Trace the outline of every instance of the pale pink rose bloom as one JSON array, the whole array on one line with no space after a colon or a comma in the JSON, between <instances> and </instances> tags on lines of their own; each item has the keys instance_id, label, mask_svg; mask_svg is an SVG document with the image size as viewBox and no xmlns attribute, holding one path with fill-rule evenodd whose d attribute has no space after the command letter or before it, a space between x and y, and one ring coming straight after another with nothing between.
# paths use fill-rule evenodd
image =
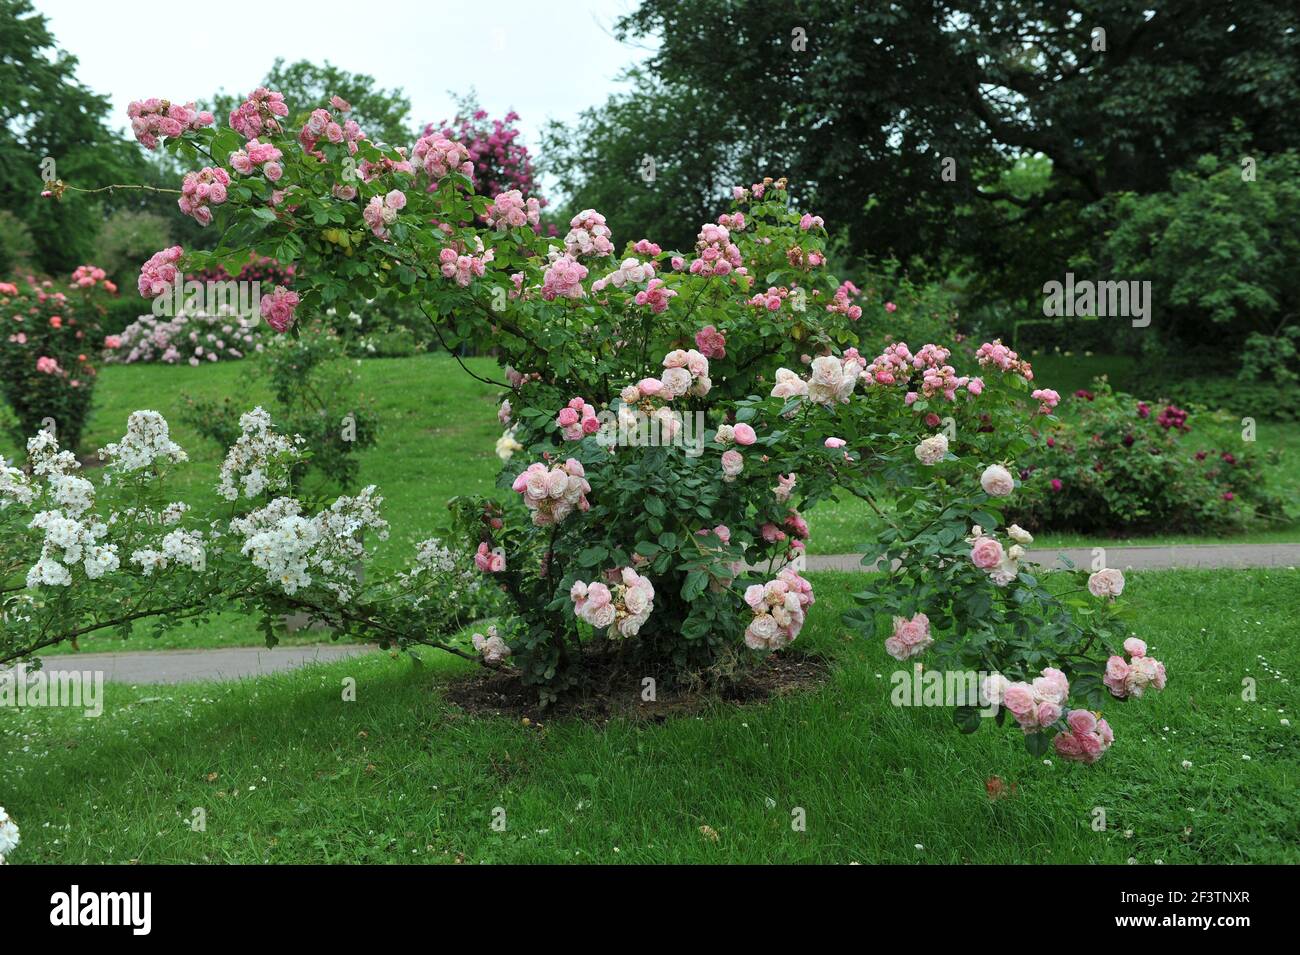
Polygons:
<instances>
[{"instance_id":1,"label":"pale pink rose bloom","mask_svg":"<svg viewBox=\"0 0 1300 955\"><path fill-rule=\"evenodd\" d=\"M594 582L589 585L587 589L587 602L592 609L603 607L610 604L612 600L612 595L607 585L599 582Z\"/></svg>"},{"instance_id":2,"label":"pale pink rose bloom","mask_svg":"<svg viewBox=\"0 0 1300 955\"><path fill-rule=\"evenodd\" d=\"M1115 698L1124 698L1127 694L1127 684L1130 673L1130 668L1123 658L1117 655L1113 655L1108 658L1103 683Z\"/></svg>"},{"instance_id":3,"label":"pale pink rose bloom","mask_svg":"<svg viewBox=\"0 0 1300 955\"><path fill-rule=\"evenodd\" d=\"M922 440L915 448L915 455L922 464L932 466L942 461L948 452L948 442L946 436L942 434L936 434Z\"/></svg>"},{"instance_id":4,"label":"pale pink rose bloom","mask_svg":"<svg viewBox=\"0 0 1300 955\"><path fill-rule=\"evenodd\" d=\"M1107 568L1093 574L1089 577L1087 587L1094 596L1101 598L1110 597L1116 597L1122 594L1125 584L1125 580L1122 572L1116 569Z\"/></svg>"},{"instance_id":5,"label":"pale pink rose bloom","mask_svg":"<svg viewBox=\"0 0 1300 955\"><path fill-rule=\"evenodd\" d=\"M837 437L829 437L824 441L824 446L829 449L838 449L843 447L847 444L845 440Z\"/></svg>"},{"instance_id":6,"label":"pale pink rose bloom","mask_svg":"<svg viewBox=\"0 0 1300 955\"><path fill-rule=\"evenodd\" d=\"M983 570L989 570L998 566L1002 561L1004 556L1002 546L996 539L988 537L980 537L975 542L971 551L971 559L975 566Z\"/></svg>"},{"instance_id":7,"label":"pale pink rose bloom","mask_svg":"<svg viewBox=\"0 0 1300 955\"><path fill-rule=\"evenodd\" d=\"M686 368L688 360L686 351L681 349L676 349L668 353L663 360L663 366L666 368Z\"/></svg>"},{"instance_id":8,"label":"pale pink rose bloom","mask_svg":"<svg viewBox=\"0 0 1300 955\"><path fill-rule=\"evenodd\" d=\"M1028 684L1021 682L1008 684L1003 690L1002 695L1003 705L1017 717L1028 715L1034 706L1034 696L1032 688Z\"/></svg>"},{"instance_id":9,"label":"pale pink rose bloom","mask_svg":"<svg viewBox=\"0 0 1300 955\"><path fill-rule=\"evenodd\" d=\"M685 394L691 387L692 379L689 371L683 367L674 366L666 369L661 380L665 396L671 399Z\"/></svg>"},{"instance_id":10,"label":"pale pink rose bloom","mask_svg":"<svg viewBox=\"0 0 1300 955\"><path fill-rule=\"evenodd\" d=\"M1067 717L1067 722L1072 732L1078 734L1091 733L1097 728L1097 720L1092 712L1082 709L1071 710Z\"/></svg>"},{"instance_id":11,"label":"pale pink rose bloom","mask_svg":"<svg viewBox=\"0 0 1300 955\"><path fill-rule=\"evenodd\" d=\"M1135 637L1130 637L1124 641L1123 647L1126 653L1133 657L1142 657L1146 655L1147 647L1144 641Z\"/></svg>"},{"instance_id":12,"label":"pale pink rose bloom","mask_svg":"<svg viewBox=\"0 0 1300 955\"><path fill-rule=\"evenodd\" d=\"M1008 470L1000 465L993 464L986 468L981 476L981 485L986 493L995 497L1004 497L1014 493L1014 479Z\"/></svg>"},{"instance_id":13,"label":"pale pink rose bloom","mask_svg":"<svg viewBox=\"0 0 1300 955\"><path fill-rule=\"evenodd\" d=\"M755 431L751 426L745 423L739 423L734 426L733 433L734 439L738 445L746 446L754 444L757 438Z\"/></svg>"},{"instance_id":14,"label":"pale pink rose bloom","mask_svg":"<svg viewBox=\"0 0 1300 955\"><path fill-rule=\"evenodd\" d=\"M1037 721L1040 726L1049 726L1061 717L1061 707L1053 702L1045 701L1038 704L1036 715Z\"/></svg>"},{"instance_id":15,"label":"pale pink rose bloom","mask_svg":"<svg viewBox=\"0 0 1300 955\"><path fill-rule=\"evenodd\" d=\"M730 449L722 453L721 462L724 474L724 478L732 480L742 472L744 467L744 460L742 455L733 449Z\"/></svg>"}]
</instances>

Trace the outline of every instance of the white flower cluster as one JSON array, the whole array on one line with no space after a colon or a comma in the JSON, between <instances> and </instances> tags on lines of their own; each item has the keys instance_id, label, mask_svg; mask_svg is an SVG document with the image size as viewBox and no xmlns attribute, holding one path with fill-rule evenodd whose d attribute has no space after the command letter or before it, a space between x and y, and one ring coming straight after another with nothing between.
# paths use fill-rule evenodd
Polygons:
<instances>
[{"instance_id":1,"label":"white flower cluster","mask_svg":"<svg viewBox=\"0 0 1300 955\"><path fill-rule=\"evenodd\" d=\"M108 462L110 469L123 473L138 471L152 466L158 461L183 462L189 459L186 452L170 438L168 423L159 412L148 410L136 410L129 415L125 436L118 442L110 444L98 452L100 458Z\"/></svg>"},{"instance_id":2,"label":"white flower cluster","mask_svg":"<svg viewBox=\"0 0 1300 955\"><path fill-rule=\"evenodd\" d=\"M57 440L48 431L41 431L27 443L34 472L46 478L49 497L58 507L36 513L28 525L28 529L41 530L44 535L40 558L28 571L26 582L27 587L50 586L70 586L72 582L71 568L80 563L89 579L97 579L120 566L115 545L98 543L107 533L107 526L93 519L81 520L94 504L94 487L90 482L67 472L80 466L71 452L59 450ZM28 492L12 498L20 503L29 503L37 497L29 486Z\"/></svg>"},{"instance_id":3,"label":"white flower cluster","mask_svg":"<svg viewBox=\"0 0 1300 955\"><path fill-rule=\"evenodd\" d=\"M0 461L0 510L4 510L14 503L24 506L31 505L40 494L40 490L23 471L15 467L11 467Z\"/></svg>"},{"instance_id":4,"label":"white flower cluster","mask_svg":"<svg viewBox=\"0 0 1300 955\"><path fill-rule=\"evenodd\" d=\"M145 548L135 550L131 556L131 562L139 566L145 576L151 576L155 571L164 570L171 566L184 566L194 571L202 571L206 569L206 549L201 532L177 529L164 536L160 543L161 549Z\"/></svg>"},{"instance_id":5,"label":"white flower cluster","mask_svg":"<svg viewBox=\"0 0 1300 955\"><path fill-rule=\"evenodd\" d=\"M367 530L375 531L381 540L387 537L388 525L378 513L382 500L372 484L353 497L341 497L327 510L310 518L303 517L300 502L290 498L278 498L265 507L231 522L231 529L246 539L241 551L260 569L266 572L268 582L279 587L289 596L316 583L334 593L340 601L350 601L360 580L354 566L366 555L360 535Z\"/></svg>"},{"instance_id":6,"label":"white flower cluster","mask_svg":"<svg viewBox=\"0 0 1300 955\"><path fill-rule=\"evenodd\" d=\"M252 498L264 493L282 490L288 487L288 466L300 459L298 446L303 441L299 436L291 439L273 431L270 415L260 406L240 417L241 435L229 450L223 463L217 493L226 500L233 501L239 499L241 488L245 497Z\"/></svg>"},{"instance_id":7,"label":"white flower cluster","mask_svg":"<svg viewBox=\"0 0 1300 955\"><path fill-rule=\"evenodd\" d=\"M61 451L54 435L46 430L42 430L28 440L27 447L28 458L34 474L46 478L63 474L80 468L80 464L73 453L69 451Z\"/></svg>"},{"instance_id":8,"label":"white flower cluster","mask_svg":"<svg viewBox=\"0 0 1300 955\"><path fill-rule=\"evenodd\" d=\"M6 812L3 806L0 806L0 864L4 864L7 856L20 844L20 835L19 830L15 822Z\"/></svg>"}]
</instances>

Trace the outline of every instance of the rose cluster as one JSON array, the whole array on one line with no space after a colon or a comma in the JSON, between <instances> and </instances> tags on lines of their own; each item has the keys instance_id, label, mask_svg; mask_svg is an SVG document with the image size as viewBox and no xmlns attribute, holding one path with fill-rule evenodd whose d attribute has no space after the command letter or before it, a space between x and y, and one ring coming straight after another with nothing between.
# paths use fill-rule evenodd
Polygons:
<instances>
[{"instance_id":1,"label":"rose cluster","mask_svg":"<svg viewBox=\"0 0 1300 955\"><path fill-rule=\"evenodd\" d=\"M815 602L811 583L797 573L792 567L781 569L776 578L764 584L748 586L743 599L755 615L745 629L744 639L747 646L755 650L779 650L796 639L804 624L806 609Z\"/></svg>"},{"instance_id":2,"label":"rose cluster","mask_svg":"<svg viewBox=\"0 0 1300 955\"><path fill-rule=\"evenodd\" d=\"M585 478L585 470L579 461L570 457L564 464L550 467L540 462L531 465L514 479L512 489L523 496L524 503L532 513L532 521L537 526L547 526L562 522L575 508L585 512L590 506L586 497L592 488Z\"/></svg>"},{"instance_id":3,"label":"rose cluster","mask_svg":"<svg viewBox=\"0 0 1300 955\"><path fill-rule=\"evenodd\" d=\"M1030 682L1011 682L999 674L994 674L985 680L983 689L986 699L991 703L1002 705L1011 713L1025 734L1034 733L1053 725L1061 718L1064 705L1069 695L1069 682L1060 670L1051 667L1042 669L1041 675Z\"/></svg>"},{"instance_id":4,"label":"rose cluster","mask_svg":"<svg viewBox=\"0 0 1300 955\"><path fill-rule=\"evenodd\" d=\"M282 151L273 145L260 143L257 139L249 139L243 148L232 152L229 157L230 167L244 175L251 175L260 170L267 180L273 183L279 181L283 174Z\"/></svg>"},{"instance_id":5,"label":"rose cluster","mask_svg":"<svg viewBox=\"0 0 1300 955\"><path fill-rule=\"evenodd\" d=\"M192 217L202 226L210 225L213 218L211 207L224 203L227 198L227 188L230 184L230 177L223 167L205 167L199 171L186 173L183 182L178 206L183 213Z\"/></svg>"},{"instance_id":6,"label":"rose cluster","mask_svg":"<svg viewBox=\"0 0 1300 955\"><path fill-rule=\"evenodd\" d=\"M564 439L569 441L580 440L585 436L595 434L601 427L594 407L579 397L574 397L559 413L556 420L557 426L561 429Z\"/></svg>"},{"instance_id":7,"label":"rose cluster","mask_svg":"<svg viewBox=\"0 0 1300 955\"><path fill-rule=\"evenodd\" d=\"M564 239L565 250L571 257L578 258L593 256L600 257L612 255L614 250L610 230L603 215L592 209L586 209L574 216L570 222L571 229Z\"/></svg>"},{"instance_id":8,"label":"rose cluster","mask_svg":"<svg viewBox=\"0 0 1300 955\"><path fill-rule=\"evenodd\" d=\"M271 91L263 87L257 87L248 98L229 114L229 125L247 139L255 139L267 132L272 134L281 132L282 128L278 120L289 115L289 110L282 93Z\"/></svg>"},{"instance_id":9,"label":"rose cluster","mask_svg":"<svg viewBox=\"0 0 1300 955\"><path fill-rule=\"evenodd\" d=\"M607 582L595 581L588 583L576 580L570 591L576 616L599 630L606 630L611 639L626 638L636 636L651 614L655 595L654 587L648 578L639 574L632 566L605 572Z\"/></svg>"},{"instance_id":10,"label":"rose cluster","mask_svg":"<svg viewBox=\"0 0 1300 955\"><path fill-rule=\"evenodd\" d=\"M1158 691L1164 689L1167 678L1164 664L1148 655L1145 642L1133 636L1124 642L1124 650L1131 657L1127 663L1121 655L1113 655L1108 658L1103 679L1104 684L1113 696L1122 699L1130 697L1140 698L1149 686Z\"/></svg>"},{"instance_id":11,"label":"rose cluster","mask_svg":"<svg viewBox=\"0 0 1300 955\"><path fill-rule=\"evenodd\" d=\"M1064 759L1089 764L1095 763L1113 743L1114 737L1108 723L1097 714L1083 709L1076 709L1069 712L1066 718L1067 729L1057 734L1053 741L1056 753Z\"/></svg>"},{"instance_id":12,"label":"rose cluster","mask_svg":"<svg viewBox=\"0 0 1300 955\"><path fill-rule=\"evenodd\" d=\"M489 225L499 229L512 227L535 226L539 225L541 204L538 199L529 197L526 201L518 189L497 194L486 210L486 221Z\"/></svg>"},{"instance_id":13,"label":"rose cluster","mask_svg":"<svg viewBox=\"0 0 1300 955\"><path fill-rule=\"evenodd\" d=\"M158 137L176 137L186 130L194 130L214 124L214 116L209 112L196 110L194 103L176 104L157 98L129 102L127 110L134 135L140 143L150 150L156 150L159 144Z\"/></svg>"},{"instance_id":14,"label":"rose cluster","mask_svg":"<svg viewBox=\"0 0 1300 955\"><path fill-rule=\"evenodd\" d=\"M933 645L934 641L931 635L929 618L923 613L918 613L909 619L901 616L894 616L892 635L885 640L885 651L896 660L903 661L920 654Z\"/></svg>"},{"instance_id":15,"label":"rose cluster","mask_svg":"<svg viewBox=\"0 0 1300 955\"><path fill-rule=\"evenodd\" d=\"M405 208L407 201L406 196L401 190L393 189L382 197L376 196L371 198L363 211L363 219L377 238L384 239L390 238L389 227L396 221L401 210Z\"/></svg>"}]
</instances>

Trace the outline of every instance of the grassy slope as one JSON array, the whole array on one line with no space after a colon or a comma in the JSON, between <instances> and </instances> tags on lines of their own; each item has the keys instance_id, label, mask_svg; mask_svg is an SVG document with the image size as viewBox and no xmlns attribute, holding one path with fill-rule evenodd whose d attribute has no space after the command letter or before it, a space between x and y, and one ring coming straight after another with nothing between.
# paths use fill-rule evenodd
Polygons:
<instances>
[{"instance_id":1,"label":"grassy slope","mask_svg":"<svg viewBox=\"0 0 1300 955\"><path fill-rule=\"evenodd\" d=\"M972 738L955 733L945 711L892 708L887 677L896 667L880 646L849 638L837 624L856 578L815 574L818 603L800 643L835 656L831 685L762 706L718 708L707 717L678 717L658 726L617 720L602 728L560 720L539 730L502 718L471 718L442 702L442 683L467 664L431 656L420 666L382 654L240 684L108 688L109 709L98 721L55 710L7 711L0 720L0 798L22 827L23 843L11 862L375 862L479 861L789 862L1300 862L1300 815L1294 798L1300 774L1296 729L1279 723L1297 712L1294 610L1300 600L1300 577L1293 570L1133 574L1124 601L1134 608L1133 628L1169 666L1171 681L1165 693L1106 710L1118 740L1098 766L1044 765L1026 754L1015 732L985 727ZM1016 785L1014 796L991 803L983 785L993 773ZM207 810L207 832L192 832L187 823L195 806ZM1242 678L1259 680L1258 703L1240 700ZM358 702L340 701L341 679L357 679ZM497 833L488 825L497 806L506 809L508 829ZM806 809L807 832L791 831L791 808ZM1098 806L1106 811L1107 831L1090 828ZM716 843L700 835L703 824L720 834Z\"/></svg>"}]
</instances>

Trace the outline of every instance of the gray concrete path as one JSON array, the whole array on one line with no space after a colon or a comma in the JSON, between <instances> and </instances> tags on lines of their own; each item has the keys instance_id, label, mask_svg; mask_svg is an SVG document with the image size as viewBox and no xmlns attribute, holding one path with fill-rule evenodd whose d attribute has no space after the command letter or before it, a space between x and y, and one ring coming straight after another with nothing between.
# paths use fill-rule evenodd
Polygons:
<instances>
[{"instance_id":1,"label":"gray concrete path","mask_svg":"<svg viewBox=\"0 0 1300 955\"><path fill-rule=\"evenodd\" d=\"M323 645L278 647L269 650L264 647L240 647L182 650L168 650L108 653L82 653L50 655L42 658L43 669L48 672L73 671L103 671L105 681L135 684L168 684L205 680L230 680L289 670L315 663L331 662L375 649L367 644L331 644Z\"/></svg>"},{"instance_id":2,"label":"gray concrete path","mask_svg":"<svg viewBox=\"0 0 1300 955\"><path fill-rule=\"evenodd\" d=\"M47 671L76 670L102 670L107 681L136 684L168 684L204 680L230 680L293 669L318 662L330 662L372 650L374 646L359 644L331 644L268 649L255 647L54 655L42 658ZM1300 544L1236 544L1106 547L1104 565L1125 570L1184 569L1295 568L1300 565ZM1030 550L1029 558L1045 566L1065 568L1058 558L1064 554L1079 568L1091 568L1094 552L1092 548L1067 548L1059 550ZM817 555L806 557L808 571L864 571L859 554Z\"/></svg>"},{"instance_id":3,"label":"gray concrete path","mask_svg":"<svg viewBox=\"0 0 1300 955\"><path fill-rule=\"evenodd\" d=\"M1105 547L1105 566L1125 570L1190 569L1233 569L1277 567L1292 568L1300 565L1300 544L1273 544L1183 545ZM1058 550L1033 549L1028 552L1028 559L1053 569L1064 569L1068 566L1059 559L1062 554L1073 562L1077 568L1091 568L1095 548L1063 548ZM808 571L863 571L860 554L811 555L806 558Z\"/></svg>"}]
</instances>

